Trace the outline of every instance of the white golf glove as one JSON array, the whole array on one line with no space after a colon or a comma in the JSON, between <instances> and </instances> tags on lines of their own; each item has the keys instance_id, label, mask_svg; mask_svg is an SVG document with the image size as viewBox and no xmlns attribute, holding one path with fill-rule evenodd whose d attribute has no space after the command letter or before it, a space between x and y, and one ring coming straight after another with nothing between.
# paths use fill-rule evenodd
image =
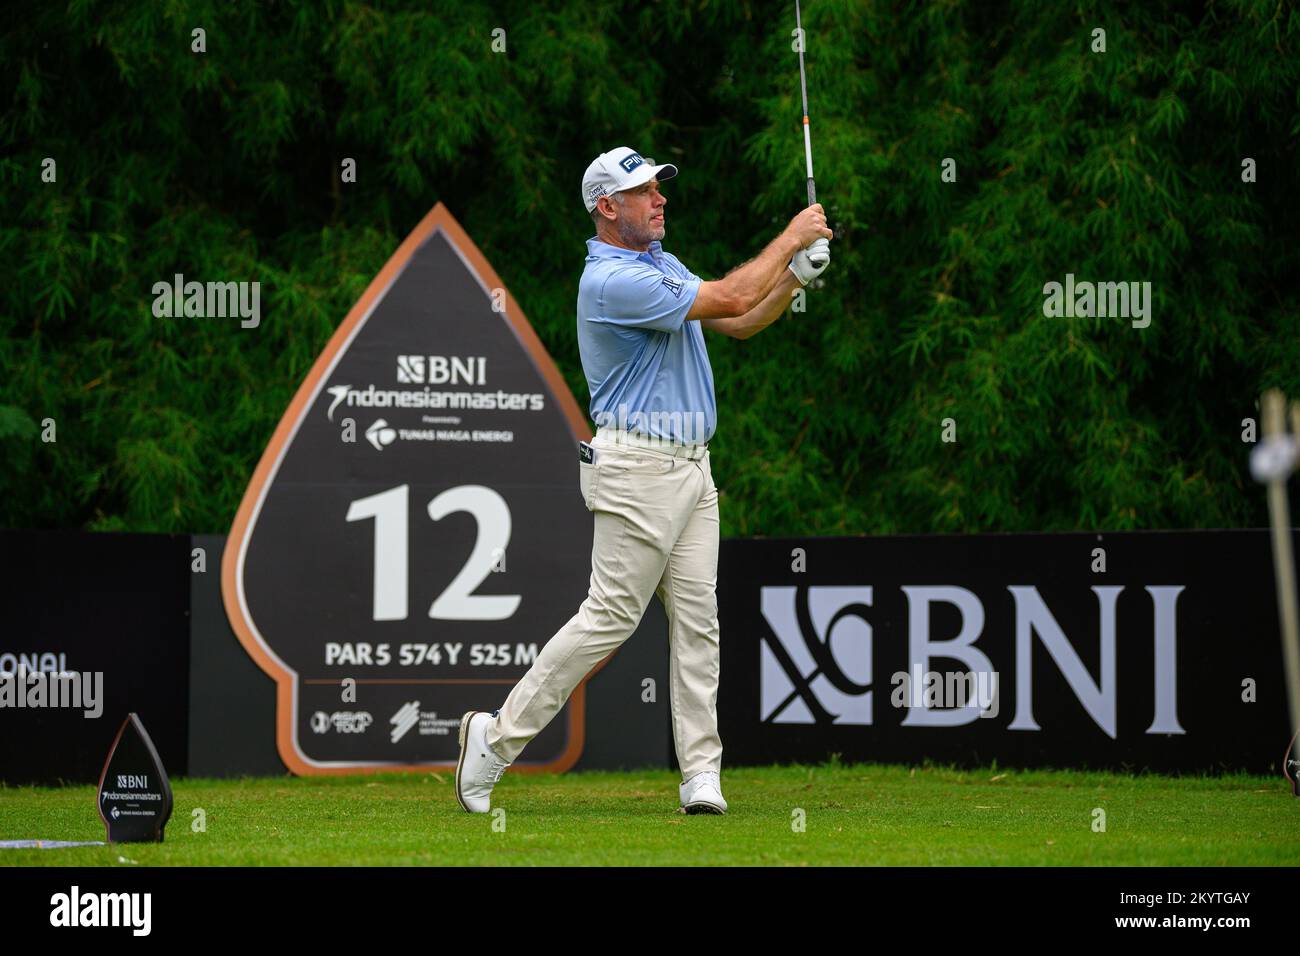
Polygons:
<instances>
[{"instance_id":1,"label":"white golf glove","mask_svg":"<svg viewBox=\"0 0 1300 956\"><path fill-rule=\"evenodd\" d=\"M828 239L821 238L816 240L806 248L796 252L788 266L803 286L807 286L810 281L823 273L829 264L830 258Z\"/></svg>"}]
</instances>

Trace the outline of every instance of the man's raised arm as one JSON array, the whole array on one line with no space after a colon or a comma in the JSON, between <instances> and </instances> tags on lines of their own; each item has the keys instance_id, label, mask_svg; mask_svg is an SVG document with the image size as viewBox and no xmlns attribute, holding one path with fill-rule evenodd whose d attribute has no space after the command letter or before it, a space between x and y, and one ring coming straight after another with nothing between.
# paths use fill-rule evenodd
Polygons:
<instances>
[{"instance_id":1,"label":"man's raised arm","mask_svg":"<svg viewBox=\"0 0 1300 956\"><path fill-rule=\"evenodd\" d=\"M821 204L813 204L796 215L782 232L755 258L733 270L721 280L703 282L686 318L692 320L730 317L743 315L758 307L769 295L777 284L795 252L806 247L819 238L833 238L833 233L826 225L825 214Z\"/></svg>"}]
</instances>

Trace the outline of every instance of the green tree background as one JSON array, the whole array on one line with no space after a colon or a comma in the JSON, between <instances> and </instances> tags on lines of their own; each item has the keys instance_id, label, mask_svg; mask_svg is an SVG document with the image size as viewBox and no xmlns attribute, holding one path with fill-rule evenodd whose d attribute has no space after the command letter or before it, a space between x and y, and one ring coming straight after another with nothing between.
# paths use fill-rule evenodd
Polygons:
<instances>
[{"instance_id":1,"label":"green tree background","mask_svg":"<svg viewBox=\"0 0 1300 956\"><path fill-rule=\"evenodd\" d=\"M224 533L273 427L320 348L403 237L438 200L445 202L508 283L584 407L588 398L576 347L574 304L590 223L579 200L581 172L596 153L625 143L682 169L664 191L673 209L665 245L704 278L717 278L758 251L805 201L792 4L734 2L279 2L77 0L20 5L0 37L0 262L0 525ZM1265 386L1300 393L1300 224L1296 199L1300 90L1300 14L1293 2L807 2L803 8L819 195L836 231L832 265L807 307L746 342L709 335L721 414L714 455L725 534L755 535L1253 526L1264 524L1263 495L1249 480L1242 424ZM234 320L153 318L151 285L174 275L262 281L262 324L249 331ZM1135 330L1126 319L1044 318L1043 283L1078 278L1153 283L1151 327ZM341 158L357 159L359 182L339 184ZM58 421L58 444L40 442L43 418ZM41 182L43 158L57 159L58 183ZM940 181L943 158L957 161L957 183ZM207 53L191 52L193 28L206 29ZM942 419L955 419L958 442L941 442ZM1244 158L1258 163L1258 182L1242 182ZM492 52L493 29L506 30L507 53ZM1093 29L1106 30L1106 53L1091 51Z\"/></svg>"}]
</instances>

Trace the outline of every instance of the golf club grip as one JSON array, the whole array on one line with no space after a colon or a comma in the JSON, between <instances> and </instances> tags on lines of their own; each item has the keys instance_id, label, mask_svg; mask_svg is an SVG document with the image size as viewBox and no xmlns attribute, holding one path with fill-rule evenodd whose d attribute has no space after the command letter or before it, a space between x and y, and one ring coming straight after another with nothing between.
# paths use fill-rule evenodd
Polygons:
<instances>
[{"instance_id":1,"label":"golf club grip","mask_svg":"<svg viewBox=\"0 0 1300 956\"><path fill-rule=\"evenodd\" d=\"M820 265L829 258L826 248L826 239L817 240L807 248L809 248L808 258L816 265ZM813 177L809 177L807 181L808 199L808 206L816 204L815 182Z\"/></svg>"}]
</instances>

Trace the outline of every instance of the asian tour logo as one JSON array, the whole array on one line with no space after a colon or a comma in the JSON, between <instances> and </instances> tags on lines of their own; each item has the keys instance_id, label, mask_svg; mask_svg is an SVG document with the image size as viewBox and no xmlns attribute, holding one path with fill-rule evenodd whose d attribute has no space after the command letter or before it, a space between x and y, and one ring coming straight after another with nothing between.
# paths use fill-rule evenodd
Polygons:
<instances>
[{"instance_id":1,"label":"asian tour logo","mask_svg":"<svg viewBox=\"0 0 1300 956\"><path fill-rule=\"evenodd\" d=\"M345 711L340 711L332 713L318 711L313 714L311 721L311 728L315 734L326 734L332 730L340 734L363 734L373 722L373 717L370 713L362 711L355 712Z\"/></svg>"}]
</instances>

